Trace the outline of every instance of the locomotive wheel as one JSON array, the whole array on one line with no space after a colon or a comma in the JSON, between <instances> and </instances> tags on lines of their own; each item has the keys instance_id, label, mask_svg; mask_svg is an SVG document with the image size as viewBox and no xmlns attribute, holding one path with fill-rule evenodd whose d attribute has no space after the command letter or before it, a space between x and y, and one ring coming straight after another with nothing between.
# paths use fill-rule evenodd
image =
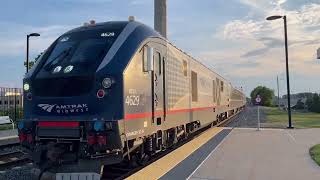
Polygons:
<instances>
[{"instance_id":1,"label":"locomotive wheel","mask_svg":"<svg viewBox=\"0 0 320 180\"><path fill-rule=\"evenodd\" d=\"M150 154L145 152L145 146L143 145L141 145L139 149L135 155L135 160L138 165L142 166L146 165L146 163L150 160L151 156Z\"/></svg>"},{"instance_id":2,"label":"locomotive wheel","mask_svg":"<svg viewBox=\"0 0 320 180\"><path fill-rule=\"evenodd\" d=\"M145 153L137 153L136 156L136 161L138 165L143 166L147 164L147 163L150 159L150 155L149 155Z\"/></svg>"}]
</instances>

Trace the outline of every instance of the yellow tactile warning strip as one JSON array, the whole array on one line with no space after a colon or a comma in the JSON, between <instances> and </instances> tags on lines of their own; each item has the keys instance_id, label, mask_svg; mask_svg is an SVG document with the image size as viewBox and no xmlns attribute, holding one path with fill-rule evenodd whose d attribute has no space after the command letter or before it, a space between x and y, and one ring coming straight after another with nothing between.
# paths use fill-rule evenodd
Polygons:
<instances>
[{"instance_id":1,"label":"yellow tactile warning strip","mask_svg":"<svg viewBox=\"0 0 320 180\"><path fill-rule=\"evenodd\" d=\"M158 179L168 172L169 171L195 151L224 129L224 128L220 127L217 127L209 129L199 136L175 150L169 154L154 162L143 169L132 175L125 179L130 180L152 179Z\"/></svg>"}]
</instances>

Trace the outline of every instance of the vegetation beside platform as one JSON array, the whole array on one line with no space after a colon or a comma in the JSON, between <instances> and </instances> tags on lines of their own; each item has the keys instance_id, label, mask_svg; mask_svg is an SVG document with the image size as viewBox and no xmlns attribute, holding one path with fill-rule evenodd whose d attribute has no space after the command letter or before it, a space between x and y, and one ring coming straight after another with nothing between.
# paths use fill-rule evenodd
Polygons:
<instances>
[{"instance_id":1,"label":"vegetation beside platform","mask_svg":"<svg viewBox=\"0 0 320 180\"><path fill-rule=\"evenodd\" d=\"M320 144L318 144L310 148L310 152L309 150L310 155L315 162L320 166Z\"/></svg>"},{"instance_id":2,"label":"vegetation beside platform","mask_svg":"<svg viewBox=\"0 0 320 180\"><path fill-rule=\"evenodd\" d=\"M292 111L292 123L295 128L320 128L320 113L306 112L296 111ZM284 127L288 126L288 115L287 111L281 110L275 107L264 107L264 112L266 116L266 124L268 124L272 126L273 127Z\"/></svg>"}]
</instances>

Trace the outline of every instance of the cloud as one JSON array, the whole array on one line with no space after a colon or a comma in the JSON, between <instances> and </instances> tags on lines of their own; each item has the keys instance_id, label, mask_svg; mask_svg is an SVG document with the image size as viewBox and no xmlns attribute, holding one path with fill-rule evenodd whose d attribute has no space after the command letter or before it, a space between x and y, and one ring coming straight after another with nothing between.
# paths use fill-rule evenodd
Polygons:
<instances>
[{"instance_id":1,"label":"cloud","mask_svg":"<svg viewBox=\"0 0 320 180\"><path fill-rule=\"evenodd\" d=\"M223 33L222 32L224 40L231 40L246 39L253 38L262 30L263 26L264 25L260 22L256 22L252 20L245 21L239 20L235 20L228 23L224 26Z\"/></svg>"},{"instance_id":2,"label":"cloud","mask_svg":"<svg viewBox=\"0 0 320 180\"><path fill-rule=\"evenodd\" d=\"M260 48L262 49L258 49L247 52L241 56L241 57L245 58L257 56L261 55L265 53L268 53L266 52L270 49L266 48Z\"/></svg>"},{"instance_id":3,"label":"cloud","mask_svg":"<svg viewBox=\"0 0 320 180\"><path fill-rule=\"evenodd\" d=\"M59 36L68 30L76 26L54 25L48 26L36 27L21 25L11 25L7 27L11 27L10 31L11 30L17 32L12 36L5 36L6 32L0 30L0 41L3 42L7 42L5 43L1 43L0 46L0 56L4 57L7 56L16 56L19 54L23 54L20 52L25 52L26 44L26 34L33 32L41 33L41 37L34 37L30 38L30 53L39 53L44 50ZM2 27L6 26L2 24L1 27ZM15 30L19 29L19 31ZM6 59L1 59L4 60Z\"/></svg>"},{"instance_id":4,"label":"cloud","mask_svg":"<svg viewBox=\"0 0 320 180\"><path fill-rule=\"evenodd\" d=\"M315 26L319 27L320 23L320 5L318 4L309 4L304 6L303 6L299 14L301 19L301 25L304 25L310 28L310 27Z\"/></svg>"},{"instance_id":5,"label":"cloud","mask_svg":"<svg viewBox=\"0 0 320 180\"><path fill-rule=\"evenodd\" d=\"M130 5L144 5L151 2L150 0L131 0L130 3Z\"/></svg>"},{"instance_id":6,"label":"cloud","mask_svg":"<svg viewBox=\"0 0 320 180\"><path fill-rule=\"evenodd\" d=\"M111 0L59 0L62 1L70 2L79 3L107 3L113 1Z\"/></svg>"},{"instance_id":7,"label":"cloud","mask_svg":"<svg viewBox=\"0 0 320 180\"><path fill-rule=\"evenodd\" d=\"M233 77L264 77L273 75L284 71L284 44L283 23L280 21L266 21L265 18L271 14L286 14L288 21L289 57L291 70L296 74L310 77L318 74L320 70L320 64L310 63L315 61L316 48L320 46L320 31L316 28L320 27L320 4L306 4L298 9L292 10L287 10L283 8L284 4L288 2L284 0L274 0L270 1L264 0L240 0L242 3L247 5L255 11L261 14L261 9L267 10L262 12L262 18L253 18L247 17L242 19L238 19L227 22L213 37L230 44L224 51L229 53L220 54L219 59L225 59L225 61L218 60L216 64L217 69L228 69L228 74ZM230 57L234 61L227 61ZM231 53L233 56L229 57Z\"/></svg>"},{"instance_id":8,"label":"cloud","mask_svg":"<svg viewBox=\"0 0 320 180\"><path fill-rule=\"evenodd\" d=\"M240 0L238 1L252 8L254 12L255 10L256 12L255 14L265 13L270 12L270 10L281 9L281 6L288 0ZM250 12L249 14L251 14Z\"/></svg>"}]
</instances>

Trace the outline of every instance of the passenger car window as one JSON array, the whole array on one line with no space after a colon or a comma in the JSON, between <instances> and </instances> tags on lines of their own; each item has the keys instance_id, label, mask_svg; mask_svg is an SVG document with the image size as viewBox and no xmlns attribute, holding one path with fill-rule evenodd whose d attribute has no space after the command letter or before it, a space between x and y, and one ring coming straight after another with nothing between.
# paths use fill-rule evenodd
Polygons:
<instances>
[{"instance_id":1,"label":"passenger car window","mask_svg":"<svg viewBox=\"0 0 320 180\"><path fill-rule=\"evenodd\" d=\"M191 71L191 80L192 96L192 101L194 102L198 101L198 93L197 78L197 73L193 71Z\"/></svg>"},{"instance_id":2,"label":"passenger car window","mask_svg":"<svg viewBox=\"0 0 320 180\"><path fill-rule=\"evenodd\" d=\"M211 81L213 82L212 87L213 98L213 102L216 102L216 84L215 80Z\"/></svg>"},{"instance_id":3,"label":"passenger car window","mask_svg":"<svg viewBox=\"0 0 320 180\"><path fill-rule=\"evenodd\" d=\"M221 81L221 92L225 91L224 90L224 83L225 82Z\"/></svg>"},{"instance_id":4,"label":"passenger car window","mask_svg":"<svg viewBox=\"0 0 320 180\"><path fill-rule=\"evenodd\" d=\"M184 76L187 76L187 61L183 60L183 72Z\"/></svg>"}]
</instances>

